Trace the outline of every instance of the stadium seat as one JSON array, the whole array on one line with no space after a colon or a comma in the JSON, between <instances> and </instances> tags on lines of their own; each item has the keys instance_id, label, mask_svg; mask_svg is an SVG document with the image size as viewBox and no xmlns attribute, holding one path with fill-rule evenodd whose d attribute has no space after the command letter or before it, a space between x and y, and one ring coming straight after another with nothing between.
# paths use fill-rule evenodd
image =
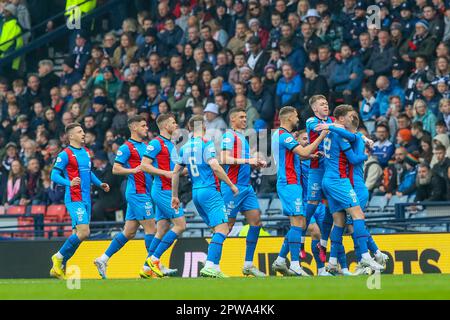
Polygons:
<instances>
[{"instance_id":1,"label":"stadium seat","mask_svg":"<svg viewBox=\"0 0 450 320\"><path fill-rule=\"evenodd\" d=\"M395 205L399 203L407 203L408 201L408 196L405 196L399 197L395 195L394 194L390 200L389 200L388 204L384 207L384 211L391 212L395 211Z\"/></svg>"},{"instance_id":2,"label":"stadium seat","mask_svg":"<svg viewBox=\"0 0 450 320\"><path fill-rule=\"evenodd\" d=\"M7 214L12 215L24 215L26 212L26 206L12 206L7 209Z\"/></svg>"},{"instance_id":3,"label":"stadium seat","mask_svg":"<svg viewBox=\"0 0 450 320\"><path fill-rule=\"evenodd\" d=\"M282 211L282 204L280 199L278 198L274 198L270 203L269 207L266 211L267 214L269 215L280 214Z\"/></svg>"},{"instance_id":4,"label":"stadium seat","mask_svg":"<svg viewBox=\"0 0 450 320\"><path fill-rule=\"evenodd\" d=\"M270 199L268 198L258 198L258 200L261 212L264 214L268 208L269 207Z\"/></svg>"},{"instance_id":5,"label":"stadium seat","mask_svg":"<svg viewBox=\"0 0 450 320\"><path fill-rule=\"evenodd\" d=\"M58 220L56 221L62 222L66 216L67 217L68 217L68 213L66 211L66 207L63 205L50 205L47 209L46 213L45 218L52 217L54 217Z\"/></svg>"},{"instance_id":6,"label":"stadium seat","mask_svg":"<svg viewBox=\"0 0 450 320\"><path fill-rule=\"evenodd\" d=\"M60 230L61 231L63 231L59 233L61 234L62 232L62 236L66 238L70 237L71 236L73 231L71 223L73 223L72 222L70 218L71 217L67 217L63 219L62 223L65 223L69 225L65 226L62 226Z\"/></svg>"},{"instance_id":7,"label":"stadium seat","mask_svg":"<svg viewBox=\"0 0 450 320\"><path fill-rule=\"evenodd\" d=\"M2 206L0 206L0 215L3 214L7 213L6 212L5 208Z\"/></svg>"},{"instance_id":8,"label":"stadium seat","mask_svg":"<svg viewBox=\"0 0 450 320\"><path fill-rule=\"evenodd\" d=\"M197 208L195 207L194 200L193 202L192 200L187 203L185 209L184 207L184 211L187 218L192 217L196 215L198 215ZM186 214L187 212L187 216Z\"/></svg>"},{"instance_id":9,"label":"stadium seat","mask_svg":"<svg viewBox=\"0 0 450 320\"><path fill-rule=\"evenodd\" d=\"M53 237L57 237L58 235L58 226L47 226L47 224L54 224L59 222L58 219L58 217L54 216L49 216L44 218L44 236L47 238Z\"/></svg>"},{"instance_id":10,"label":"stadium seat","mask_svg":"<svg viewBox=\"0 0 450 320\"><path fill-rule=\"evenodd\" d=\"M21 231L30 231L28 232L21 232L17 234L17 237L31 239L29 238L34 238L34 232L35 228L34 223L34 218L30 217L19 217L17 221L18 221L18 230Z\"/></svg>"},{"instance_id":11,"label":"stadium seat","mask_svg":"<svg viewBox=\"0 0 450 320\"><path fill-rule=\"evenodd\" d=\"M31 215L38 214L44 214L45 216L46 210L46 206L44 205L32 205L31 208L30 213Z\"/></svg>"},{"instance_id":12,"label":"stadium seat","mask_svg":"<svg viewBox=\"0 0 450 320\"><path fill-rule=\"evenodd\" d=\"M373 196L369 203L368 208L367 206L366 212L371 213L381 213L384 209L387 203L387 198L383 195L379 196Z\"/></svg>"}]
</instances>

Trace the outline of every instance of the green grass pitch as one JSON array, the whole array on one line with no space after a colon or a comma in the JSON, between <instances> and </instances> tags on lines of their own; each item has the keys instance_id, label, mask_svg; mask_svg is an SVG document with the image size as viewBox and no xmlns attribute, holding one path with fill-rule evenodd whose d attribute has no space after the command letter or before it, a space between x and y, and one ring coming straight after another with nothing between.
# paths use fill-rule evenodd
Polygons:
<instances>
[{"instance_id":1,"label":"green grass pitch","mask_svg":"<svg viewBox=\"0 0 450 320\"><path fill-rule=\"evenodd\" d=\"M62 281L50 279L32 279L0 280L0 300L11 299L148 299L153 300L162 299L167 300L190 299L221 299L225 300L248 299L382 299L450 299L450 275L381 275L380 280L380 289L368 289L367 284L368 276L354 277L327 277L293 278L272 277L266 278L245 278L213 279L193 278L189 279L177 278L169 278L145 280L83 280L80 284L80 289L68 289L66 281Z\"/></svg>"}]
</instances>

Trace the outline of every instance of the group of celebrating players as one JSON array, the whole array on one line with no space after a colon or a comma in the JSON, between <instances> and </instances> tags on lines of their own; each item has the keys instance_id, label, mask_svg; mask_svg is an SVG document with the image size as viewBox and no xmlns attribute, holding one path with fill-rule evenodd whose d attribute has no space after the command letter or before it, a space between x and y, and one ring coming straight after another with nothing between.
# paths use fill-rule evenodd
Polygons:
<instances>
[{"instance_id":1,"label":"group of celebrating players","mask_svg":"<svg viewBox=\"0 0 450 320\"><path fill-rule=\"evenodd\" d=\"M155 278L173 275L177 272L164 266L159 260L186 228L186 222L178 196L180 175L189 174L192 182L193 201L199 214L207 225L214 231L208 249L206 262L200 272L200 276L218 278L228 277L219 269L223 244L235 222L238 212L245 215L249 228L246 240L245 262L242 271L243 275L261 277L267 276L252 264L261 228L261 213L256 195L250 183L251 167L267 167L266 161L250 155L250 148L244 134L247 126L245 110L234 108L229 113L231 129L222 135L220 156L216 156L214 141L205 139L206 131L203 116L193 116L189 121L190 138L178 152L171 139L178 128L174 117L167 113L156 118L160 134L147 144L148 127L145 118L137 115L127 120L132 137L118 149L112 174L127 176L126 196L127 208L124 230L116 235L105 252L94 263L101 277L106 279L108 260L134 237L141 225L145 233L145 244L148 254L140 271L141 278ZM311 249L318 267L317 276L350 275L342 240L345 229L352 234L358 264L354 274L360 274L384 271L388 257L378 249L365 225L364 212L369 196L364 183L363 164L367 157L364 150L373 142L357 132L358 116L350 105L336 106L334 117L330 117L327 99L318 94L309 100L314 116L306 121L307 131L294 132L299 122L297 110L286 106L279 111L280 127L272 135L272 152L277 171L277 192L282 204L283 214L289 217L290 227L277 258L272 265L273 270L285 276L308 276L299 262L307 256L304 247L306 231L312 236ZM74 123L65 127L70 143L58 156L51 174L53 182L66 186L65 203L72 220L73 233L53 257L50 275L64 280L67 262L74 254L82 241L88 239L91 205L90 194L91 182L108 192L110 187L98 179L92 171L89 150L83 147L85 134L81 125ZM332 241L327 267L325 267L328 238ZM290 251L290 266L285 259Z\"/></svg>"}]
</instances>

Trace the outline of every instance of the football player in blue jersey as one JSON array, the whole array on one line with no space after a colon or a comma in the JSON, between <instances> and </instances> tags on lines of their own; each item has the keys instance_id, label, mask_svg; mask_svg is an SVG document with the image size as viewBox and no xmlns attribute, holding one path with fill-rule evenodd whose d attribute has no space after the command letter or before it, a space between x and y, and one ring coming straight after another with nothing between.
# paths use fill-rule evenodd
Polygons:
<instances>
[{"instance_id":1,"label":"football player in blue jersey","mask_svg":"<svg viewBox=\"0 0 450 320\"><path fill-rule=\"evenodd\" d=\"M305 147L301 146L294 137L291 132L297 127L299 120L297 110L292 107L284 107L279 111L280 127L272 136L272 150L277 170L277 192L282 204L283 209L283 213L289 217L291 226L289 231L286 236L281 249L279 255L273 265L273 269L285 275L304 276L309 276L302 268L300 264L300 251L302 234L306 224L305 212L302 209L303 203L302 194L300 162L300 157L307 158L314 152L329 132L324 129L314 142ZM287 269L286 262L286 258L288 251L291 255L291 260L289 269Z\"/></svg>"},{"instance_id":2,"label":"football player in blue jersey","mask_svg":"<svg viewBox=\"0 0 450 320\"><path fill-rule=\"evenodd\" d=\"M56 183L66 187L65 194L65 204L72 220L72 227L75 231L65 242L61 248L52 258L53 265L49 275L61 279L65 279L65 267L67 262L75 253L82 241L86 240L90 234L90 230L89 226L91 215L91 182L108 193L110 189L109 185L100 181L91 170L92 165L89 150L83 146L85 139L85 132L79 123L73 123L66 126L65 131L69 140L69 146L60 153L57 158L51 173L51 180Z\"/></svg>"},{"instance_id":3,"label":"football player in blue jersey","mask_svg":"<svg viewBox=\"0 0 450 320\"><path fill-rule=\"evenodd\" d=\"M327 198L330 210L333 214L333 228L330 235L331 243L331 249L329 261L327 269L331 274L338 274L338 254L342 247L342 238L345 226L345 212L349 213L353 219L355 238L357 239L361 254L361 263L363 267L368 267L375 271L380 271L384 268L374 260L373 260L368 251L367 240L370 235L365 226L365 218L357 196L350 181L350 175L351 165L355 165L366 160L367 156L364 154L355 154L348 140L335 132L335 130L345 130L338 128L330 129L330 134L324 141L325 165L325 172L322 187ZM337 124L349 127L352 120L352 114L353 108L348 105L340 105L335 109L334 114ZM316 130L324 130L325 125L318 125Z\"/></svg>"},{"instance_id":4,"label":"football player in blue jersey","mask_svg":"<svg viewBox=\"0 0 450 320\"><path fill-rule=\"evenodd\" d=\"M205 124L202 116L198 115L192 117L189 121L188 126L192 133L191 139L181 148L177 163L175 166L172 181L172 206L176 211L180 206L180 201L178 197L179 177L184 167L187 167L193 186L193 201L200 215L208 226L214 230L214 234L208 247L208 253L205 265L200 271L200 275L205 277L222 278L228 277L220 271L220 262L223 243L226 238L229 231L227 215L224 201L221 195L217 178L225 183L232 191L235 196L239 193L238 187L233 184L221 166L216 158L216 153L213 141L208 141L204 138L205 132Z\"/></svg>"},{"instance_id":5,"label":"football player in blue jersey","mask_svg":"<svg viewBox=\"0 0 450 320\"><path fill-rule=\"evenodd\" d=\"M107 249L101 257L97 258L94 262L101 277L106 280L106 271L108 260L126 244L130 240L134 238L140 225L144 228L145 236L145 245L148 250L156 232L152 201L150 193L152 182L152 178L150 174L142 172L140 168L141 161L147 147L145 140L148 134L148 127L145 118L139 115L131 117L128 121L128 125L131 135L129 140L119 147L116 157L112 172L116 175L127 176L127 184L125 193L125 197L127 204L126 220L124 230L116 235ZM147 266L148 270L140 271L147 277L151 276L151 271Z\"/></svg>"},{"instance_id":6,"label":"football player in blue jersey","mask_svg":"<svg viewBox=\"0 0 450 320\"><path fill-rule=\"evenodd\" d=\"M221 184L221 191L227 208L229 229L231 230L236 220L238 211L245 215L246 219L250 226L246 239L246 250L244 266L241 272L247 276L252 275L256 277L264 277L266 275L255 267L253 263L254 254L261 229L261 224L260 217L261 213L255 192L250 182L250 178L251 166L262 167L266 167L266 162L257 158L250 157L250 148L248 143L244 134L247 126L247 118L245 110L234 108L229 111L231 129L226 132L223 136L221 147L221 161L225 166L225 170L229 178L239 188L239 194L235 197L233 192L228 185L223 182Z\"/></svg>"},{"instance_id":7,"label":"football player in blue jersey","mask_svg":"<svg viewBox=\"0 0 450 320\"><path fill-rule=\"evenodd\" d=\"M173 134L178 127L175 119L172 114L163 114L157 117L157 124L161 134L150 142L144 155L141 165L141 170L154 176L151 194L155 208L155 217L157 225L157 230L155 236L150 244L149 253L146 263L150 268L159 278L165 276L160 263L160 258L164 252L168 250L178 237L183 233L186 228L186 223L182 206L177 210L173 209L171 205L172 176L175 164L173 160L177 158L176 149L171 139ZM171 222L174 226L169 230Z\"/></svg>"}]
</instances>

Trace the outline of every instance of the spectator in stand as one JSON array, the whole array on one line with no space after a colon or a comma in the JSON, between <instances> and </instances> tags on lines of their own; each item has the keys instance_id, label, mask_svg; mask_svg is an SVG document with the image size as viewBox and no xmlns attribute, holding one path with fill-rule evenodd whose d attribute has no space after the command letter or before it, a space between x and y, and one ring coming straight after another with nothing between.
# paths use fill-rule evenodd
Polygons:
<instances>
[{"instance_id":1,"label":"spectator in stand","mask_svg":"<svg viewBox=\"0 0 450 320\"><path fill-rule=\"evenodd\" d=\"M435 160L432 166L432 169L434 173L443 178L445 178L447 172L450 165L450 158L446 155L448 148L442 145L438 145L434 148L434 152Z\"/></svg>"},{"instance_id":2,"label":"spectator in stand","mask_svg":"<svg viewBox=\"0 0 450 320\"><path fill-rule=\"evenodd\" d=\"M419 151L419 147L415 141L414 142L413 137L410 129L400 129L397 133L396 139L397 145L404 147L408 152L409 153L413 154L418 155Z\"/></svg>"},{"instance_id":3,"label":"spectator in stand","mask_svg":"<svg viewBox=\"0 0 450 320\"><path fill-rule=\"evenodd\" d=\"M433 154L432 139L428 136L423 136L420 141L420 156L419 158L420 162L425 164L430 165L432 160Z\"/></svg>"},{"instance_id":4,"label":"spectator in stand","mask_svg":"<svg viewBox=\"0 0 450 320\"><path fill-rule=\"evenodd\" d=\"M389 185L386 194L387 198L390 199L394 193L398 197L414 194L416 190L416 167L419 161L412 155L404 152L404 160L401 165L396 160L396 164L395 169L389 172L390 174L393 173L389 181Z\"/></svg>"},{"instance_id":5,"label":"spectator in stand","mask_svg":"<svg viewBox=\"0 0 450 320\"><path fill-rule=\"evenodd\" d=\"M82 74L79 73L75 68L75 61L74 57L69 57L64 60L64 61L62 65L63 74L60 81L60 85L64 85L71 86L78 83L82 78Z\"/></svg>"},{"instance_id":6,"label":"spectator in stand","mask_svg":"<svg viewBox=\"0 0 450 320\"><path fill-rule=\"evenodd\" d=\"M26 180L26 200L22 201L27 205L38 205L45 204L39 197L39 189L41 185L41 175L40 170L41 172L40 161L36 158L31 158L28 162L25 178Z\"/></svg>"},{"instance_id":7,"label":"spectator in stand","mask_svg":"<svg viewBox=\"0 0 450 320\"><path fill-rule=\"evenodd\" d=\"M376 85L379 90L376 96L376 101L379 105L380 111L380 115L386 115L390 107L390 103L389 98L392 96L396 96L400 97L403 106L405 99L405 95L403 89L393 83L385 76L381 76L376 80Z\"/></svg>"},{"instance_id":8,"label":"spectator in stand","mask_svg":"<svg viewBox=\"0 0 450 320\"><path fill-rule=\"evenodd\" d=\"M383 169L380 164L377 157L373 155L373 151L372 153L367 147L368 156L368 160L364 163L364 178L365 184L369 191L369 194L372 195L375 190L381 185L383 177Z\"/></svg>"},{"instance_id":9,"label":"spectator in stand","mask_svg":"<svg viewBox=\"0 0 450 320\"><path fill-rule=\"evenodd\" d=\"M418 21L415 25L415 32L411 36L399 50L401 57L405 62L411 62L419 56L431 57L437 45L436 39L434 35L430 32L430 26L428 21L423 19Z\"/></svg>"},{"instance_id":10,"label":"spectator in stand","mask_svg":"<svg viewBox=\"0 0 450 320\"><path fill-rule=\"evenodd\" d=\"M19 154L17 144L13 142L8 142L5 148L5 154L2 160L2 166L1 170L8 172L11 170L11 165L14 160L18 160L19 158Z\"/></svg>"},{"instance_id":11,"label":"spectator in stand","mask_svg":"<svg viewBox=\"0 0 450 320\"><path fill-rule=\"evenodd\" d=\"M112 66L117 69L123 70L127 68L129 64L134 57L138 48L137 47L134 42L134 39L131 33L124 33L121 37L120 46L115 49L112 59Z\"/></svg>"},{"instance_id":12,"label":"spectator in stand","mask_svg":"<svg viewBox=\"0 0 450 320\"><path fill-rule=\"evenodd\" d=\"M262 48L261 39L257 36L252 36L248 42L249 48L249 52L247 60L247 64L256 76L262 76L264 72L264 69L270 59L270 55L264 50Z\"/></svg>"},{"instance_id":13,"label":"spectator in stand","mask_svg":"<svg viewBox=\"0 0 450 320\"><path fill-rule=\"evenodd\" d=\"M13 205L25 205L27 194L26 180L25 175L25 171L20 161L18 160L13 160L11 164L11 168L6 185L6 190L2 190L3 198L2 202L6 208Z\"/></svg>"},{"instance_id":14,"label":"spectator in stand","mask_svg":"<svg viewBox=\"0 0 450 320\"><path fill-rule=\"evenodd\" d=\"M302 47L294 48L292 43L288 40L284 39L280 41L280 50L281 54L285 61L289 63L296 72L298 74L303 74L304 69L307 59L305 51Z\"/></svg>"},{"instance_id":15,"label":"spectator in stand","mask_svg":"<svg viewBox=\"0 0 450 320\"><path fill-rule=\"evenodd\" d=\"M48 92L53 88L58 86L60 82L61 81L59 76L55 74L54 69L54 65L52 61L50 60L43 60L39 62L39 67L38 72L42 89L44 93Z\"/></svg>"},{"instance_id":16,"label":"spectator in stand","mask_svg":"<svg viewBox=\"0 0 450 320\"><path fill-rule=\"evenodd\" d=\"M278 82L276 90L275 105L278 110L285 106L292 106L301 109L300 98L300 93L303 87L303 84L300 75L295 73L292 67L289 63L284 63L282 67L282 74L283 76Z\"/></svg>"},{"instance_id":17,"label":"spectator in stand","mask_svg":"<svg viewBox=\"0 0 450 320\"><path fill-rule=\"evenodd\" d=\"M381 76L388 76L391 74L391 70L394 59L396 52L395 48L391 45L389 32L385 30L381 30L378 34L378 44L379 45L375 46L367 63L365 66L364 74L368 81L374 84L376 79Z\"/></svg>"},{"instance_id":18,"label":"spectator in stand","mask_svg":"<svg viewBox=\"0 0 450 320\"><path fill-rule=\"evenodd\" d=\"M362 92L361 92L363 99L360 104L360 116L363 121L369 132L373 132L373 129L376 121L380 115L380 111L378 102L376 100L375 95L375 91L372 85L368 84L364 84L362 88Z\"/></svg>"},{"instance_id":19,"label":"spectator in stand","mask_svg":"<svg viewBox=\"0 0 450 320\"><path fill-rule=\"evenodd\" d=\"M103 182L111 186L111 190L108 192L104 192L102 188L94 187L94 194L93 192L94 203L92 207L92 221L115 221L115 211L121 207L123 201L120 190L120 186L123 178L112 173L112 165L109 163L107 155L104 151L96 151L93 161L94 173Z\"/></svg>"},{"instance_id":20,"label":"spectator in stand","mask_svg":"<svg viewBox=\"0 0 450 320\"><path fill-rule=\"evenodd\" d=\"M431 134L433 138L436 134L436 130L435 126L436 122L436 118L434 114L428 108L427 103L423 100L418 99L414 103L414 108L416 112L416 115L414 119L414 122L420 121L423 125L423 129Z\"/></svg>"},{"instance_id":21,"label":"spectator in stand","mask_svg":"<svg viewBox=\"0 0 450 320\"><path fill-rule=\"evenodd\" d=\"M248 98L250 101L252 106L255 107L261 119L265 121L266 124L270 124L273 119L273 115L275 111L273 95L265 87L263 83L261 78L257 76L252 76L250 83L251 83L248 94Z\"/></svg>"},{"instance_id":22,"label":"spectator in stand","mask_svg":"<svg viewBox=\"0 0 450 320\"><path fill-rule=\"evenodd\" d=\"M438 201L443 201L447 200L447 184L445 179L433 172L427 164L419 164L417 176L416 181L416 188L417 188L415 200L413 200L417 202Z\"/></svg>"},{"instance_id":23,"label":"spectator in stand","mask_svg":"<svg viewBox=\"0 0 450 320\"><path fill-rule=\"evenodd\" d=\"M214 103L208 103L204 111L206 121L205 122L205 126L207 131L206 135L210 138L216 137L214 136L221 133L220 132L224 133L227 128L227 125L222 117L220 116L219 111L219 107ZM212 132L215 131L217 132Z\"/></svg>"},{"instance_id":24,"label":"spectator in stand","mask_svg":"<svg viewBox=\"0 0 450 320\"><path fill-rule=\"evenodd\" d=\"M307 119L311 116L313 116L312 111L307 107L310 98L315 95L322 95L328 97L330 92L327 81L323 76L319 75L319 66L318 62L308 62L305 67L304 72L305 78L305 82L300 95L302 107L303 105L305 110L310 113L302 115L302 119Z\"/></svg>"},{"instance_id":25,"label":"spectator in stand","mask_svg":"<svg viewBox=\"0 0 450 320\"><path fill-rule=\"evenodd\" d=\"M363 73L362 66L358 58L352 56L352 48L347 44L343 44L341 47L340 54L341 60L337 63L330 80L331 82L331 87L334 92L334 101L339 98L343 98L345 104L349 104L352 105L358 95L361 91L361 84L363 77Z\"/></svg>"},{"instance_id":26,"label":"spectator in stand","mask_svg":"<svg viewBox=\"0 0 450 320\"><path fill-rule=\"evenodd\" d=\"M388 167L388 163L391 159L395 151L395 147L389 139L389 130L387 126L383 124L379 124L376 128L376 136L377 140L374 144L372 155L377 158L382 168Z\"/></svg>"}]
</instances>

